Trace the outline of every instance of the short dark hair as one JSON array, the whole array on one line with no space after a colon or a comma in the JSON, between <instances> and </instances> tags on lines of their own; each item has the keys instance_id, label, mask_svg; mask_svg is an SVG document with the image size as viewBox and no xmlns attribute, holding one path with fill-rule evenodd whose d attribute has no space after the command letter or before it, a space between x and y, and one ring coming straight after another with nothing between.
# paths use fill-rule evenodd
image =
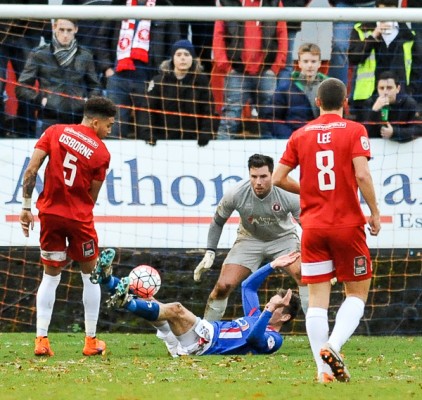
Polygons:
<instances>
[{"instance_id":1,"label":"short dark hair","mask_svg":"<svg viewBox=\"0 0 422 400\"><path fill-rule=\"evenodd\" d=\"M272 158L268 156L260 154L253 154L253 155L249 157L248 164L248 169L255 168L260 168L264 166L268 166L270 173L272 173L274 169L274 162Z\"/></svg>"},{"instance_id":2,"label":"short dark hair","mask_svg":"<svg viewBox=\"0 0 422 400\"><path fill-rule=\"evenodd\" d=\"M382 80L386 80L391 79L395 82L396 86L400 85L400 83L399 79L397 75L394 71L385 71L381 73L378 78L378 81Z\"/></svg>"},{"instance_id":3,"label":"short dark hair","mask_svg":"<svg viewBox=\"0 0 422 400\"><path fill-rule=\"evenodd\" d=\"M347 90L345 84L340 80L336 78L329 78L320 83L317 92L317 96L321 103L321 108L326 111L330 111L337 110L343 107L344 101L347 95Z\"/></svg>"},{"instance_id":4,"label":"short dark hair","mask_svg":"<svg viewBox=\"0 0 422 400\"><path fill-rule=\"evenodd\" d=\"M296 293L292 292L292 295L288 306L285 306L283 312L285 314L290 314L291 317L289 321L291 321L296 318L296 317L298 313L301 308L301 302L299 297ZM283 289L282 289L277 289L276 294L282 297L286 296L287 290Z\"/></svg>"},{"instance_id":5,"label":"short dark hair","mask_svg":"<svg viewBox=\"0 0 422 400\"><path fill-rule=\"evenodd\" d=\"M105 97L97 96L93 96L86 101L84 108L84 117L91 118L97 117L98 118L108 118L115 117L117 112L117 108L115 104L109 99Z\"/></svg>"},{"instance_id":6,"label":"short dark hair","mask_svg":"<svg viewBox=\"0 0 422 400\"><path fill-rule=\"evenodd\" d=\"M76 19L64 18L64 17L62 18L58 18L54 19L53 24L56 24L58 20L65 20L70 22L76 27L78 27L78 20Z\"/></svg>"}]
</instances>

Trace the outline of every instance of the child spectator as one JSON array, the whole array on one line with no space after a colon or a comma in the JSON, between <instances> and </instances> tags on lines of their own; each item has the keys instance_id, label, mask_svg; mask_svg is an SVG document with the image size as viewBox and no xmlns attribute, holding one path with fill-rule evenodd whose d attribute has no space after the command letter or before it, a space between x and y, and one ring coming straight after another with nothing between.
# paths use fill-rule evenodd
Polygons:
<instances>
[{"instance_id":1,"label":"child spectator","mask_svg":"<svg viewBox=\"0 0 422 400\"><path fill-rule=\"evenodd\" d=\"M274 94L273 107L267 108L265 112L265 118L274 120L272 127L272 137L282 139L289 138L293 131L301 127L313 119L319 117L319 110L315 103L316 92L319 85L327 76L318 71L321 66L321 51L318 45L311 43L306 43L301 45L298 51L298 65L301 71L294 71L291 75L290 80L280 80L278 85Z\"/></svg>"}]
</instances>

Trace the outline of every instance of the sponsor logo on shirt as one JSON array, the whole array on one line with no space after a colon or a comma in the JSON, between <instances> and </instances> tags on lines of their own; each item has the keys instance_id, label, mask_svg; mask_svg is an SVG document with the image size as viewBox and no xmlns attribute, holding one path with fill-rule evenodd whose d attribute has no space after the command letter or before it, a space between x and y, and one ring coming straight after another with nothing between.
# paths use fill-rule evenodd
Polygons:
<instances>
[{"instance_id":1,"label":"sponsor logo on shirt","mask_svg":"<svg viewBox=\"0 0 422 400\"><path fill-rule=\"evenodd\" d=\"M253 225L254 224L264 226L276 225L278 224L278 220L276 218L270 217L262 217L260 216L256 217L252 215L253 216L249 216L247 219L248 222ZM277 211L279 210L275 210L273 211Z\"/></svg>"},{"instance_id":2,"label":"sponsor logo on shirt","mask_svg":"<svg viewBox=\"0 0 422 400\"><path fill-rule=\"evenodd\" d=\"M304 129L305 131L322 130L330 130L334 128L342 128L342 129L346 128L347 124L344 122L332 122L334 123L324 124L319 124L306 126Z\"/></svg>"},{"instance_id":3,"label":"sponsor logo on shirt","mask_svg":"<svg viewBox=\"0 0 422 400\"><path fill-rule=\"evenodd\" d=\"M237 319L235 321L239 326L242 331L249 329L249 324L245 319L241 318Z\"/></svg>"},{"instance_id":4,"label":"sponsor logo on shirt","mask_svg":"<svg viewBox=\"0 0 422 400\"><path fill-rule=\"evenodd\" d=\"M64 132L73 136L74 136L88 144L92 147L94 148L98 148L99 145L98 142L82 133L78 131L77 131L70 127L66 127L65 129L64 127Z\"/></svg>"}]
</instances>

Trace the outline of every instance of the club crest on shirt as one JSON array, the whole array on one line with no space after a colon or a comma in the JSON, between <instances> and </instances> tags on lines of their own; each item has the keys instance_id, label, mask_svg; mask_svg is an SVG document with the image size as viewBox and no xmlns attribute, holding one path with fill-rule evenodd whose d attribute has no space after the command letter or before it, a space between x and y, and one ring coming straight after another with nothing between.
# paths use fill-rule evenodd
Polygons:
<instances>
[{"instance_id":1,"label":"club crest on shirt","mask_svg":"<svg viewBox=\"0 0 422 400\"><path fill-rule=\"evenodd\" d=\"M95 253L95 249L94 240L91 240L82 244L83 250L83 256L86 257L90 257L94 255Z\"/></svg>"},{"instance_id":2,"label":"club crest on shirt","mask_svg":"<svg viewBox=\"0 0 422 400\"><path fill-rule=\"evenodd\" d=\"M281 206L279 202L278 204L277 202L273 204L272 209L275 212L279 212L281 210Z\"/></svg>"},{"instance_id":3,"label":"club crest on shirt","mask_svg":"<svg viewBox=\"0 0 422 400\"><path fill-rule=\"evenodd\" d=\"M355 257L354 262L354 276L359 276L367 274L367 261L365 256L358 256L360 257Z\"/></svg>"},{"instance_id":4,"label":"club crest on shirt","mask_svg":"<svg viewBox=\"0 0 422 400\"><path fill-rule=\"evenodd\" d=\"M360 138L362 147L364 150L369 150L370 147L368 138L364 136L360 136L362 137Z\"/></svg>"}]
</instances>

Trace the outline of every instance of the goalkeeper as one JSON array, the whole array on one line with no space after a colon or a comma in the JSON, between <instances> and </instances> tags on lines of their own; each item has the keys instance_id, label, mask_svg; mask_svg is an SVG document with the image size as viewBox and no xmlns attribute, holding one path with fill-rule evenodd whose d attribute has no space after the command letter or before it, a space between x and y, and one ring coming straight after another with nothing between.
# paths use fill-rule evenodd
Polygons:
<instances>
[{"instance_id":1,"label":"goalkeeper","mask_svg":"<svg viewBox=\"0 0 422 400\"><path fill-rule=\"evenodd\" d=\"M205 310L204 318L209 321L221 320L224 315L230 293L245 279L262 264L283 254L287 254L300 248L300 243L296 227L292 220L292 217L299 221L300 208L298 195L293 195L272 185L271 179L275 163L271 157L260 154L254 154L248 159L249 180L241 181L224 195L219 203L208 233L207 250L203 259L196 268L194 272L194 281L200 281L202 273L213 266L216 250L224 225L235 210L240 214L240 221L236 241L224 261L219 278L209 296ZM305 314L308 306L308 288L301 284L300 259L284 270L297 282L303 310Z\"/></svg>"},{"instance_id":2,"label":"goalkeeper","mask_svg":"<svg viewBox=\"0 0 422 400\"><path fill-rule=\"evenodd\" d=\"M286 268L299 259L299 253L295 252L280 256L264 266L248 277L242 284L242 303L245 316L232 321L219 321L209 322L196 316L181 304L177 302L165 304L159 302L154 299L147 300L139 298L130 293L130 281L128 277L120 279L112 275L111 263L114 256L114 249L107 249L102 252L91 278L93 282L103 284L113 294L107 302L109 307L122 307L143 318L150 322L158 331L157 336L165 342L171 355L205 355L218 354L222 355L263 354L275 353L282 345L284 339L279 332L283 324L295 318L300 306L300 299L290 290L278 290L276 294L272 296L261 313L260 305L257 291L270 273L279 268Z\"/></svg>"}]
</instances>

